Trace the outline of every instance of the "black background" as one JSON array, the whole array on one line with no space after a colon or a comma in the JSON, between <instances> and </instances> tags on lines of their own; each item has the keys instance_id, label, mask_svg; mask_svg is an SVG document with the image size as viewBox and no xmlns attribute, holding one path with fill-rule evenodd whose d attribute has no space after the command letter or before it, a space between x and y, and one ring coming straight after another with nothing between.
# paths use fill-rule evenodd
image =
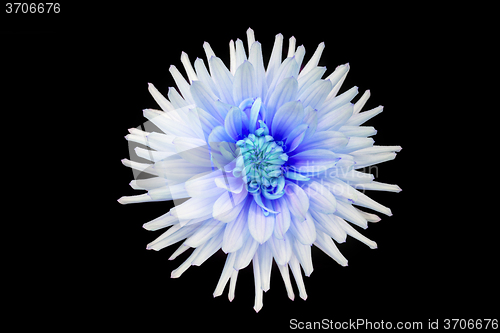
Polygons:
<instances>
[{"instance_id":1,"label":"black background","mask_svg":"<svg viewBox=\"0 0 500 333\"><path fill-rule=\"evenodd\" d=\"M22 180L40 180L24 201L40 205L22 212L23 228L15 233L17 239L35 238L37 246L22 246L29 252L15 252L13 280L24 285L18 289L22 299L12 304L14 311L50 311L39 319L40 324L115 330L131 327L136 331L273 329L286 330L292 318L302 321L365 319L376 321L422 321L426 328L428 320L451 318L495 318L497 312L487 304L498 297L496 262L498 251L488 239L489 232L476 223L470 212L474 196L464 194L456 171L464 165L455 145L463 145L464 141L453 136L457 127L447 122L449 89L454 80L449 71L456 66L447 54L460 36L452 22L442 23L441 13L411 7L369 8L355 4L346 8L334 4L284 3L279 7L253 3L231 5L217 2L204 8L194 3L170 3L164 6L124 4L117 6L62 4L60 15L2 15L3 62L7 73L5 94L11 102L6 118L14 129L14 138L30 138L29 147L17 147L27 172ZM328 66L327 75L338 65L349 62L351 69L341 91L357 85L361 94L368 88L372 94L364 110L384 104L384 111L366 124L377 128L376 145L401 145L403 149L395 160L378 165L378 181L400 185L402 193L373 192L369 196L392 209L392 214L362 232L379 244L376 251L351 238L338 247L349 261L349 267L341 267L315 247L312 252L314 272L304 279L309 299L301 300L292 277L296 300L289 300L277 267L273 267L270 290L264 294L264 307L257 315L253 309L254 289L251 265L239 273L235 299L229 303L226 291L215 300L212 296L226 257L220 250L200 267L192 267L176 280L169 276L188 256L187 252L173 261L168 260L176 245L158 252L145 250L147 244L162 233L143 230L142 225L171 209L171 203L150 203L121 206L116 200L121 196L139 194L127 185L134 175L119 160L129 157L126 129L143 124L142 108L158 108L146 89L149 81L165 94L174 83L167 69L173 64L184 74L180 59L181 51L187 52L192 63L197 57L204 58L203 41L207 41L227 65L229 59L228 40L241 38L246 45L246 28L251 27L262 45L266 65L277 33L283 33L285 55L291 35L306 48L306 62L321 41L327 44L319 65ZM34 210L36 218L27 217Z\"/></svg>"}]
</instances>

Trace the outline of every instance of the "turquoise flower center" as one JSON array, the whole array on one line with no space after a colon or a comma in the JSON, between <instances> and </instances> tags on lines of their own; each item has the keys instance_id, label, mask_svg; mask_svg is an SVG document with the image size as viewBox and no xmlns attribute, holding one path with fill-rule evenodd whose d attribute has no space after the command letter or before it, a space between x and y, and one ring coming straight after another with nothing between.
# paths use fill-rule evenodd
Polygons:
<instances>
[{"instance_id":1,"label":"turquoise flower center","mask_svg":"<svg viewBox=\"0 0 500 333\"><path fill-rule=\"evenodd\" d=\"M286 167L284 165L288 159L288 155L284 151L283 143L275 141L269 134L269 130L263 121L259 120L260 126L254 133L236 143L240 151L240 155L236 162L235 175L243 178L247 185L248 192L255 194L261 194L266 198L270 200L280 198L284 193Z\"/></svg>"}]
</instances>

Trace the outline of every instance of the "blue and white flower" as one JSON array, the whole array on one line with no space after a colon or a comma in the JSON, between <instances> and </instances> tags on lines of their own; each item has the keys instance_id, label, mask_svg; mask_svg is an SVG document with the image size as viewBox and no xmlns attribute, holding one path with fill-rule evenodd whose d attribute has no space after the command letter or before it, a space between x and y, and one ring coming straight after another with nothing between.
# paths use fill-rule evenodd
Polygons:
<instances>
[{"instance_id":1,"label":"blue and white flower","mask_svg":"<svg viewBox=\"0 0 500 333\"><path fill-rule=\"evenodd\" d=\"M283 35L277 34L269 62L265 70L260 44L255 38L252 29L247 30L248 56L242 41L230 42L230 65L228 69L207 43L203 45L207 57L208 69L202 59L196 59L193 67L184 51L180 57L188 79L184 78L174 65L169 68L178 88L170 88L166 98L150 83L149 91L162 110L145 109L144 116L164 133L149 132L133 128L125 138L151 148L135 148L136 154L152 163L141 163L123 159L124 164L141 172L152 174L152 178L132 180L131 187L148 192L134 196L125 196L118 200L120 204L185 199L167 213L143 225L148 230L169 229L148 245L148 249L159 250L183 240L170 259L190 249L194 249L188 259L172 272L171 277L177 278L192 265L199 265L220 249L228 256L213 295L219 297L230 279L229 300L233 300L238 272L252 263L255 283L255 311L261 310L263 293L269 289L273 258L282 276L289 298L295 299L289 273L290 267L302 299L307 297L300 266L307 277L313 272L311 246L315 245L341 265L347 267L347 260L339 251L334 242L343 243L348 234L374 249L378 244L359 233L351 224L367 229L368 223L380 221L378 216L357 208L363 207L391 216L391 210L364 195L364 190L401 191L398 186L374 181L374 176L359 169L394 159L401 146L375 146L372 137L377 132L372 126L359 126L382 111L382 106L360 112L371 94L368 90L353 104L358 88L354 87L338 95L339 90L349 70L349 63L339 66L325 78L326 67L317 66L325 46L322 42L304 67L304 46L295 47L295 37L290 37L286 59L282 61Z\"/></svg>"}]
</instances>

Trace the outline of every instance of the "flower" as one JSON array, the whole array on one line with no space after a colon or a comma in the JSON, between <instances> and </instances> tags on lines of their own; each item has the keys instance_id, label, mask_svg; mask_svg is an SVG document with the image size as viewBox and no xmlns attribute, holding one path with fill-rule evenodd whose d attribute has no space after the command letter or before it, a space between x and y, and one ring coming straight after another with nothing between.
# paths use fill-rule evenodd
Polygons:
<instances>
[{"instance_id":1,"label":"flower","mask_svg":"<svg viewBox=\"0 0 500 333\"><path fill-rule=\"evenodd\" d=\"M256 41L252 30L248 29L248 57L242 40L230 41L230 69L216 56L208 43L203 45L208 61L208 70L202 59L196 59L193 68L186 53L182 53L181 60L188 77L187 82L174 65L169 68L179 90L169 89L168 100L150 83L149 91L163 111L144 109L144 116L165 133L149 132L133 128L125 139L148 146L152 149L135 148L136 155L152 162L146 164L123 159L125 166L153 175L152 178L132 180L131 187L149 192L134 196L124 196L118 200L121 204L182 199L169 212L143 225L148 231L171 227L146 247L158 250L184 240L170 259L194 247L188 259L172 272L171 277L177 278L192 265L200 265L220 248L228 256L213 295L219 296L230 279L229 300L233 300L238 271L252 263L255 283L255 312L261 310L263 291L268 291L273 258L279 268L290 299L294 299L288 268L292 271L302 299L307 297L300 266L308 277L313 270L310 246L315 245L344 267L348 262L333 242L342 243L348 234L374 249L378 244L359 233L350 223L365 229L369 222L378 222L380 217L354 207L363 207L391 216L391 210L364 195L364 190L401 191L398 186L376 182L373 175L357 170L396 158L401 146L375 146L372 137L377 131L371 126L359 126L381 112L382 106L360 113L371 93L367 90L354 105L351 101L359 91L354 87L341 94L337 94L349 70L349 63L339 66L323 80L326 67L317 66L325 45L321 43L301 71L305 53L303 45L295 49L295 37L290 38L287 58L282 62L283 35L277 34L269 62L265 71L260 43Z\"/></svg>"}]
</instances>

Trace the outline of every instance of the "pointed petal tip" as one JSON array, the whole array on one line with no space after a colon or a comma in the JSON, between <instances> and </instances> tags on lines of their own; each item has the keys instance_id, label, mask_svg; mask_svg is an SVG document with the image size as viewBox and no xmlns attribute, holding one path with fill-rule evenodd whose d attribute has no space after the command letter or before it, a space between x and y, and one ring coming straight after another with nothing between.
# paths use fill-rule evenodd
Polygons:
<instances>
[{"instance_id":1,"label":"pointed petal tip","mask_svg":"<svg viewBox=\"0 0 500 333\"><path fill-rule=\"evenodd\" d=\"M253 307L256 313L257 313L261 310L263 305L261 304L257 304L259 305L256 305Z\"/></svg>"}]
</instances>

